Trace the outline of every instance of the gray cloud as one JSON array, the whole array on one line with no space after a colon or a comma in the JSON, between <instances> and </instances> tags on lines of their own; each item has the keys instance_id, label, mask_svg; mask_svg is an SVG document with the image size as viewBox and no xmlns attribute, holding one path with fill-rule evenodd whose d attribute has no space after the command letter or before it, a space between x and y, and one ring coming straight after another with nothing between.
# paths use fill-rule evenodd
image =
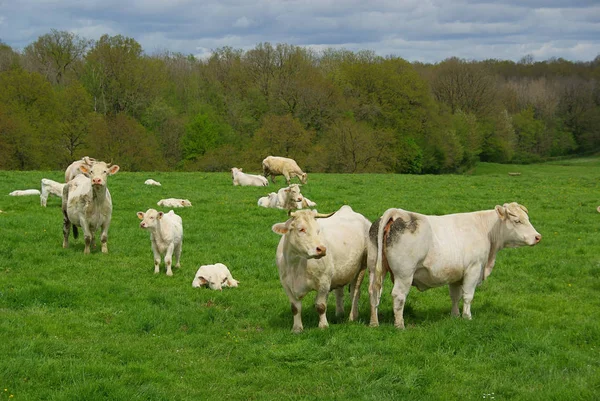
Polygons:
<instances>
[{"instance_id":1,"label":"gray cloud","mask_svg":"<svg viewBox=\"0 0 600 401\"><path fill-rule=\"evenodd\" d=\"M253 2L238 0L208 0L201 2L190 0L37 0L0 1L0 40L17 49L21 49L52 29L70 31L89 39L97 39L103 34L128 36L137 40L148 53L166 50L202 56L224 45L248 50L261 42L284 43L321 49L332 47L353 50L372 50L381 55L396 55L412 61L437 62L449 57L481 60L491 58L517 60L530 53L537 61L557 57L573 60L590 61L600 53L600 6L597 1L573 0L569 1L547 0L465 0L461 1L421 0L396 1L380 0L366 2L362 0L260 0Z\"/></svg>"}]
</instances>

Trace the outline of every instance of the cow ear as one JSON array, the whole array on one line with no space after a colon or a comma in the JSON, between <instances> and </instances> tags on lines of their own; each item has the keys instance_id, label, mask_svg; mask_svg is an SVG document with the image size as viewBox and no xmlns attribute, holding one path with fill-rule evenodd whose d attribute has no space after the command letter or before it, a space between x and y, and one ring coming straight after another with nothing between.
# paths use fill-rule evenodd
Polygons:
<instances>
[{"instance_id":1,"label":"cow ear","mask_svg":"<svg viewBox=\"0 0 600 401\"><path fill-rule=\"evenodd\" d=\"M161 211L162 212L158 212L157 217L157 219L161 219L163 217L164 213Z\"/></svg>"},{"instance_id":2,"label":"cow ear","mask_svg":"<svg viewBox=\"0 0 600 401\"><path fill-rule=\"evenodd\" d=\"M142 212L137 212L137 215L140 220L143 220L144 218L144 213Z\"/></svg>"},{"instance_id":3,"label":"cow ear","mask_svg":"<svg viewBox=\"0 0 600 401\"><path fill-rule=\"evenodd\" d=\"M110 175L116 174L119 170L121 168L117 165L114 165L110 167L109 172Z\"/></svg>"},{"instance_id":4,"label":"cow ear","mask_svg":"<svg viewBox=\"0 0 600 401\"><path fill-rule=\"evenodd\" d=\"M496 205L495 209L497 213L501 220L505 220L507 217L507 212L505 206Z\"/></svg>"},{"instance_id":5,"label":"cow ear","mask_svg":"<svg viewBox=\"0 0 600 401\"><path fill-rule=\"evenodd\" d=\"M203 276L199 276L198 279L200 283L200 285L203 285L208 283L208 282Z\"/></svg>"},{"instance_id":6,"label":"cow ear","mask_svg":"<svg viewBox=\"0 0 600 401\"><path fill-rule=\"evenodd\" d=\"M283 235L287 233L288 233L289 230L286 223L277 223L272 226L272 231L278 234Z\"/></svg>"},{"instance_id":7,"label":"cow ear","mask_svg":"<svg viewBox=\"0 0 600 401\"><path fill-rule=\"evenodd\" d=\"M90 171L87 165L83 165L83 164L79 166L79 170L84 174L88 175Z\"/></svg>"},{"instance_id":8,"label":"cow ear","mask_svg":"<svg viewBox=\"0 0 600 401\"><path fill-rule=\"evenodd\" d=\"M240 172L244 170L241 168L238 169Z\"/></svg>"}]
</instances>

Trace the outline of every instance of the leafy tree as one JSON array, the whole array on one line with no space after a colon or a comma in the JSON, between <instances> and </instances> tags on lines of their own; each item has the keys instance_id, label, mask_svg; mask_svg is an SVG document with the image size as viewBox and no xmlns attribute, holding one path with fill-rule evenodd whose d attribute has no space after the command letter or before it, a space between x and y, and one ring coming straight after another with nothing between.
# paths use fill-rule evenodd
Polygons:
<instances>
[{"instance_id":1,"label":"leafy tree","mask_svg":"<svg viewBox=\"0 0 600 401\"><path fill-rule=\"evenodd\" d=\"M293 158L302 165L311 148L314 132L306 130L298 120L288 114L283 116L271 115L264 116L262 127L256 132L252 142L252 155L255 160L260 160L268 155L280 156Z\"/></svg>"},{"instance_id":2,"label":"leafy tree","mask_svg":"<svg viewBox=\"0 0 600 401\"><path fill-rule=\"evenodd\" d=\"M58 131L60 147L63 152L61 156L63 165L67 165L77 159L85 155L80 152L89 140L90 120L90 114L93 113L91 98L80 83L76 83L66 87L57 93L59 110Z\"/></svg>"},{"instance_id":3,"label":"leafy tree","mask_svg":"<svg viewBox=\"0 0 600 401\"><path fill-rule=\"evenodd\" d=\"M20 55L16 52L9 46L0 40L0 72L12 70L18 68L20 65Z\"/></svg>"},{"instance_id":4,"label":"leafy tree","mask_svg":"<svg viewBox=\"0 0 600 401\"><path fill-rule=\"evenodd\" d=\"M223 144L230 142L233 136L233 132L229 126L221 120L211 108L207 106L204 110L196 115L185 127L185 133L182 139L182 146L183 156L186 163L196 162L207 152L218 147Z\"/></svg>"}]
</instances>

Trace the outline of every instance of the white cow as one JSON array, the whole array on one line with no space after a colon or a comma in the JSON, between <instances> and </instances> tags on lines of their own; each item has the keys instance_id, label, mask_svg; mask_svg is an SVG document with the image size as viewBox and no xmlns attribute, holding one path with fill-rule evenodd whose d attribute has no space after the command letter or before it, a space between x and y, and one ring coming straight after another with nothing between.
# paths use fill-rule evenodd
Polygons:
<instances>
[{"instance_id":1,"label":"white cow","mask_svg":"<svg viewBox=\"0 0 600 401\"><path fill-rule=\"evenodd\" d=\"M494 266L497 252L506 247L532 246L540 242L541 236L529 222L527 208L514 202L491 210L436 216L424 215L399 209L388 209L378 221L374 223L370 231L369 254L371 313L371 326L378 326L378 311L383 279L387 270L391 272L394 282L392 294L396 328L404 328L403 310L410 287L414 285L421 291L444 285L449 285L453 316L459 316L459 300L463 298L463 318L471 319L471 304L476 286L489 276Z\"/></svg>"},{"instance_id":2,"label":"white cow","mask_svg":"<svg viewBox=\"0 0 600 401\"><path fill-rule=\"evenodd\" d=\"M86 164L84 165L92 166L96 161L96 159L86 156L85 156L80 160L75 161L68 166L65 172L65 183L67 183L71 180L77 175L81 174L80 166Z\"/></svg>"},{"instance_id":3,"label":"white cow","mask_svg":"<svg viewBox=\"0 0 600 401\"><path fill-rule=\"evenodd\" d=\"M23 196L40 195L40 191L36 189L28 189L24 190L16 190L9 193L10 196Z\"/></svg>"},{"instance_id":4,"label":"white cow","mask_svg":"<svg viewBox=\"0 0 600 401\"><path fill-rule=\"evenodd\" d=\"M103 253L107 253L107 235L111 220L112 212L112 201L107 185L108 176L116 174L119 170L119 166L96 161L92 166L83 163L79 168L82 173L73 178L68 184L64 186L62 203L62 207L64 219L63 230L64 237L63 248L67 248L70 229L73 225L73 234L76 239L78 235L77 227L81 227L84 232L85 245L84 254L90 254L90 246L94 241L95 232L100 228L102 229L101 240Z\"/></svg>"},{"instance_id":5,"label":"white cow","mask_svg":"<svg viewBox=\"0 0 600 401\"><path fill-rule=\"evenodd\" d=\"M263 174L266 178L270 175L273 183L275 183L275 176L280 175L284 176L288 186L290 183L290 179L297 176L304 185L307 181L307 174L302 171L295 160L289 158L274 156L267 156L262 162L263 170Z\"/></svg>"},{"instance_id":6,"label":"white cow","mask_svg":"<svg viewBox=\"0 0 600 401\"><path fill-rule=\"evenodd\" d=\"M194 279L192 285L195 289L205 285L214 290L222 290L222 287L238 287L239 282L233 278L227 266L221 263L218 263L210 265L202 265L197 271Z\"/></svg>"},{"instance_id":7,"label":"white cow","mask_svg":"<svg viewBox=\"0 0 600 401\"><path fill-rule=\"evenodd\" d=\"M234 186L268 186L268 180L263 176L244 173L241 168L236 168L234 167L231 169L232 173L232 180Z\"/></svg>"},{"instance_id":8,"label":"white cow","mask_svg":"<svg viewBox=\"0 0 600 401\"><path fill-rule=\"evenodd\" d=\"M145 213L141 212L137 213L138 218L142 220L140 224L141 228L150 231L150 236L152 249L154 256L154 273L158 275L161 259L161 255L165 254L164 258L166 269L166 274L172 277L172 258L174 253L176 260L176 268L180 268L180 260L182 249L183 232L182 219L171 210L167 213L159 212L154 209L148 209Z\"/></svg>"},{"instance_id":9,"label":"white cow","mask_svg":"<svg viewBox=\"0 0 600 401\"><path fill-rule=\"evenodd\" d=\"M330 291L335 289L336 297L336 315L343 316L343 287L349 284L352 295L352 306L349 319L354 321L358 315L358 300L362 281L366 267L368 233L371 223L363 216L346 205L341 207L336 213L322 215L313 210L299 210L290 213L291 218L284 223L276 223L271 229L276 233L282 235L277 250L276 256L280 279L291 304L292 313L294 318L293 332L301 332L303 328L301 316L302 298L310 291L317 291L315 306L319 314L319 328L329 327L326 316L327 298Z\"/></svg>"},{"instance_id":10,"label":"white cow","mask_svg":"<svg viewBox=\"0 0 600 401\"><path fill-rule=\"evenodd\" d=\"M272 192L265 196L258 199L258 206L261 206L267 208L277 208L278 204L278 194L274 192Z\"/></svg>"},{"instance_id":11,"label":"white cow","mask_svg":"<svg viewBox=\"0 0 600 401\"><path fill-rule=\"evenodd\" d=\"M147 179L144 183L146 184L144 185L161 186L161 183L152 179Z\"/></svg>"},{"instance_id":12,"label":"white cow","mask_svg":"<svg viewBox=\"0 0 600 401\"><path fill-rule=\"evenodd\" d=\"M63 189L66 184L60 183L49 179L41 178L41 189L40 200L41 206L46 207L47 205L47 200L50 195L54 195L62 198L63 194Z\"/></svg>"},{"instance_id":13,"label":"white cow","mask_svg":"<svg viewBox=\"0 0 600 401\"><path fill-rule=\"evenodd\" d=\"M186 199L168 198L166 199L162 199L157 202L157 206L170 207L178 208L185 207L191 207L192 205L190 201Z\"/></svg>"}]
</instances>

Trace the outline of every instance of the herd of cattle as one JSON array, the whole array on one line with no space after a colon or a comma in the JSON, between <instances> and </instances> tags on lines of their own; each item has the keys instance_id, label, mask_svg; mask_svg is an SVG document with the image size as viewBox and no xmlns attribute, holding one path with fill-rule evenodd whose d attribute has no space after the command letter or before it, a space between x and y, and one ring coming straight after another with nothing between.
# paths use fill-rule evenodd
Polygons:
<instances>
[{"instance_id":1,"label":"herd of cattle","mask_svg":"<svg viewBox=\"0 0 600 401\"><path fill-rule=\"evenodd\" d=\"M268 176L275 183L275 176L283 175L288 186L259 199L257 205L289 210L287 221L273 224L272 232L282 235L275 254L281 283L289 299L293 316L293 332L301 332L303 328L301 316L302 300L307 293L316 291L315 306L319 316L319 328L327 328L326 310L328 293L336 290L336 316L344 316L343 288L348 286L352 299L349 320L357 319L360 289L365 273L369 271L369 290L371 310L370 326L378 326L378 309L385 277L389 271L393 284L392 295L395 327L404 328L403 308L411 285L421 290L449 285L453 316L459 316L459 300L463 299L462 317L471 319L471 304L476 287L491 274L498 251L506 247L533 246L540 242L541 236L530 223L527 208L515 202L498 206L490 210L434 216L393 208L387 210L373 223L347 205L332 213L322 214L309 208L317 204L302 196L299 184L290 184L290 179L296 177L305 185L308 177L293 159L269 156L263 160L263 176L243 173L241 168L232 168L232 185L251 186L268 186ZM85 157L69 165L65 173L65 184L42 178L42 192L36 190L14 191L10 195L39 194L42 206L46 206L47 197L51 194L62 197L64 248L68 247L70 228L77 239L79 228L83 229L86 255L95 244L95 233L101 229L100 239L103 253L108 253L108 234L112 213L112 202L106 179L119 171L119 166ZM172 210L167 213L153 209L138 213L141 228L150 232L151 245L154 256L154 272L158 273L163 254L167 275L172 275L172 263L175 256L175 268L180 266L183 235L182 219ZM205 286L219 290L223 287L237 287L238 283L224 264L200 266L191 285L195 287ZM188 199L162 199L158 204L167 207L192 206ZM147 180L146 185L161 185L153 180Z\"/></svg>"}]
</instances>

